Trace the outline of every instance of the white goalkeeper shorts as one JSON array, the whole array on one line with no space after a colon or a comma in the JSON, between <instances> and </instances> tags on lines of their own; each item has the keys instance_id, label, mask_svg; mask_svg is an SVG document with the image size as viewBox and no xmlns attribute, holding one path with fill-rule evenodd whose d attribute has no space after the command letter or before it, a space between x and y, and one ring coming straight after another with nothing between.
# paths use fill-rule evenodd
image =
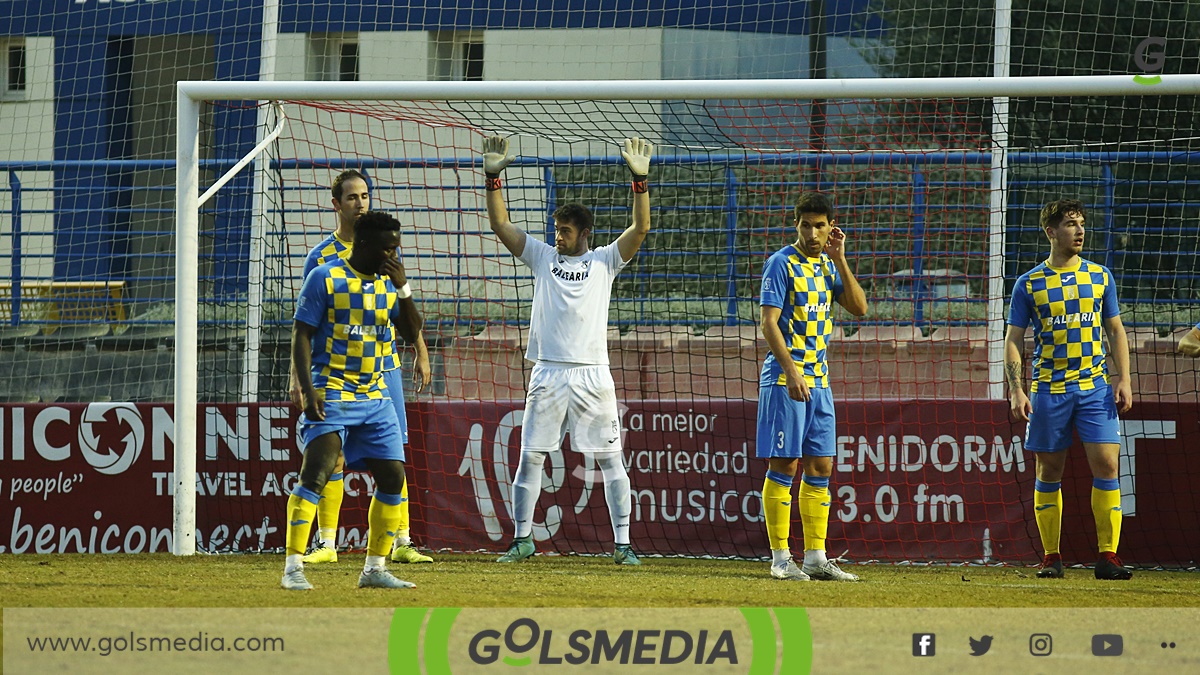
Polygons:
<instances>
[{"instance_id":1,"label":"white goalkeeper shorts","mask_svg":"<svg viewBox=\"0 0 1200 675\"><path fill-rule=\"evenodd\" d=\"M621 451L621 433L614 381L607 365L573 366L538 362L533 366L522 424L522 451L554 452L560 450L565 437L569 430L572 450L586 452Z\"/></svg>"}]
</instances>

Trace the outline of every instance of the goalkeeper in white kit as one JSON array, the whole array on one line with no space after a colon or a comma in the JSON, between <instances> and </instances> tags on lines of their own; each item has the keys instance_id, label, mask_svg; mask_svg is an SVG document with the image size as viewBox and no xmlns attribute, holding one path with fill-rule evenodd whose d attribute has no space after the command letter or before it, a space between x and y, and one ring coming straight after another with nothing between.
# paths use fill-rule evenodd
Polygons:
<instances>
[{"instance_id":1,"label":"goalkeeper in white kit","mask_svg":"<svg viewBox=\"0 0 1200 675\"><path fill-rule=\"evenodd\" d=\"M512 487L515 533L510 548L497 562L509 563L527 559L535 553L532 531L533 514L540 494L544 462L550 453L559 452L567 431L574 451L591 453L603 477L605 496L614 532L614 563L625 565L641 564L631 545L629 527L631 508L630 481L622 460L621 432L614 382L608 367L607 322L612 282L623 267L632 259L651 230L648 181L652 144L638 138L625 139L622 155L632 174L632 222L614 243L596 248L590 246L595 222L590 210L579 204L565 204L554 211L555 242L552 246L532 237L511 222L503 199L501 173L513 160L507 139L493 136L483 142L487 210L491 228L505 247L534 273L534 289L527 359L534 362L525 405L520 460Z\"/></svg>"}]
</instances>

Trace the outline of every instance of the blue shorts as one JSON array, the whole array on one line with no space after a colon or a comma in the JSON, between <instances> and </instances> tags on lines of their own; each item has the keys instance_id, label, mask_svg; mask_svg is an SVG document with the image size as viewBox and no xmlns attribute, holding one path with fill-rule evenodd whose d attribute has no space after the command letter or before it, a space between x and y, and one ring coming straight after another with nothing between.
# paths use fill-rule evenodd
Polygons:
<instances>
[{"instance_id":1,"label":"blue shorts","mask_svg":"<svg viewBox=\"0 0 1200 675\"><path fill-rule=\"evenodd\" d=\"M403 371L399 368L383 372L383 377L387 388L386 392L391 399L399 422L403 445L408 445L409 437L405 406L403 382Z\"/></svg>"},{"instance_id":2,"label":"blue shorts","mask_svg":"<svg viewBox=\"0 0 1200 675\"><path fill-rule=\"evenodd\" d=\"M1120 444L1120 425L1115 404L1113 391L1110 385L1104 385L1092 390L1067 392L1062 394L1034 393L1031 400L1033 410L1028 423L1025 442L1025 449L1035 452L1056 452L1066 450L1072 444L1072 429L1077 430L1082 443Z\"/></svg>"},{"instance_id":3,"label":"blue shorts","mask_svg":"<svg viewBox=\"0 0 1200 675\"><path fill-rule=\"evenodd\" d=\"M836 421L832 394L829 388L809 388L811 399L808 403L790 399L786 385L761 386L758 406L756 456L762 458L831 457L836 454Z\"/></svg>"},{"instance_id":4,"label":"blue shorts","mask_svg":"<svg viewBox=\"0 0 1200 675\"><path fill-rule=\"evenodd\" d=\"M404 447L393 403L389 398L361 401L326 401L325 406L325 420L310 422L304 414L299 417L299 436L306 447L315 439L326 434L337 433L341 440L346 467L353 470L363 470L367 468L364 459L369 458L387 460L405 461Z\"/></svg>"}]
</instances>

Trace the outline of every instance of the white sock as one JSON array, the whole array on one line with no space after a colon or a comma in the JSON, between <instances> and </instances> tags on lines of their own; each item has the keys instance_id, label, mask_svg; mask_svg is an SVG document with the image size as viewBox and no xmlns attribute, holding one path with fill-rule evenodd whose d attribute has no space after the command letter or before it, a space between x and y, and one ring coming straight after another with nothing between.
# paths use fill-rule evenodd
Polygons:
<instances>
[{"instance_id":1,"label":"white sock","mask_svg":"<svg viewBox=\"0 0 1200 675\"><path fill-rule=\"evenodd\" d=\"M408 536L397 536L395 540L395 546L400 547L411 546L411 538Z\"/></svg>"},{"instance_id":2,"label":"white sock","mask_svg":"<svg viewBox=\"0 0 1200 675\"><path fill-rule=\"evenodd\" d=\"M295 569L302 569L303 567L302 554L288 554L285 558L285 574Z\"/></svg>"},{"instance_id":3,"label":"white sock","mask_svg":"<svg viewBox=\"0 0 1200 675\"><path fill-rule=\"evenodd\" d=\"M595 453L594 457L601 470L604 483L606 501L614 533L614 540L617 545L630 545L629 531L631 507L630 481L619 451L611 452Z\"/></svg>"},{"instance_id":4,"label":"white sock","mask_svg":"<svg viewBox=\"0 0 1200 675\"><path fill-rule=\"evenodd\" d=\"M804 565L811 566L818 566L827 562L826 551L824 550L817 550L806 550L804 554Z\"/></svg>"},{"instance_id":5,"label":"white sock","mask_svg":"<svg viewBox=\"0 0 1200 675\"><path fill-rule=\"evenodd\" d=\"M334 549L336 548L336 529L332 529L320 528L319 533L320 537L319 539L320 543L329 548Z\"/></svg>"},{"instance_id":6,"label":"white sock","mask_svg":"<svg viewBox=\"0 0 1200 675\"><path fill-rule=\"evenodd\" d=\"M367 555L364 567L364 572L370 572L377 569L384 569L386 564L386 556Z\"/></svg>"},{"instance_id":7,"label":"white sock","mask_svg":"<svg viewBox=\"0 0 1200 675\"><path fill-rule=\"evenodd\" d=\"M791 553L790 549L771 549L772 559L772 566L784 566L791 558Z\"/></svg>"},{"instance_id":8,"label":"white sock","mask_svg":"<svg viewBox=\"0 0 1200 675\"><path fill-rule=\"evenodd\" d=\"M521 455L512 488L513 502L513 518L515 526L515 537L530 537L532 532L532 520L537 501L540 496L544 463L549 453L537 451L525 451Z\"/></svg>"}]
</instances>

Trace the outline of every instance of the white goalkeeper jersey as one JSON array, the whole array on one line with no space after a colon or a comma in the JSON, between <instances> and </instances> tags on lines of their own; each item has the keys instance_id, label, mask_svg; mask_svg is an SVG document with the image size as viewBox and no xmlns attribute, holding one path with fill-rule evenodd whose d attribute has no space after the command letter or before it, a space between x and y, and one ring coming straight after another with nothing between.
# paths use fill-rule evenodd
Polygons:
<instances>
[{"instance_id":1,"label":"white goalkeeper jersey","mask_svg":"<svg viewBox=\"0 0 1200 675\"><path fill-rule=\"evenodd\" d=\"M533 271L534 291L527 359L534 362L545 361L583 365L608 365L607 326L612 283L624 265L616 242L591 250L580 256L564 256L556 248L526 235L524 251L518 258Z\"/></svg>"}]
</instances>

